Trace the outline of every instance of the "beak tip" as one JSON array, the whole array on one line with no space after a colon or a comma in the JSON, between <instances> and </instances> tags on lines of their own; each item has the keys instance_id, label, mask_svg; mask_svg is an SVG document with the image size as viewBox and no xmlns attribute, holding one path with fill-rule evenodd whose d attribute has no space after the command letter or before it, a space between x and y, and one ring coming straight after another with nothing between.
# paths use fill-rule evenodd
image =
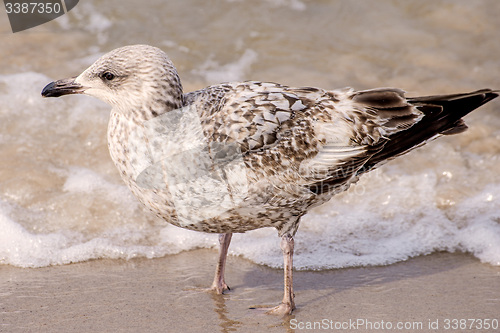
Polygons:
<instances>
[{"instance_id":1,"label":"beak tip","mask_svg":"<svg viewBox=\"0 0 500 333\"><path fill-rule=\"evenodd\" d=\"M52 83L47 84L43 89L41 93L42 97L53 97L52 93L55 85L55 82L50 82Z\"/></svg>"},{"instance_id":2,"label":"beak tip","mask_svg":"<svg viewBox=\"0 0 500 333\"><path fill-rule=\"evenodd\" d=\"M72 94L76 94L83 93L85 89L79 84L75 82L75 77L71 78L65 79L52 82L46 85L43 89L41 93L42 97L59 97L65 95Z\"/></svg>"}]
</instances>

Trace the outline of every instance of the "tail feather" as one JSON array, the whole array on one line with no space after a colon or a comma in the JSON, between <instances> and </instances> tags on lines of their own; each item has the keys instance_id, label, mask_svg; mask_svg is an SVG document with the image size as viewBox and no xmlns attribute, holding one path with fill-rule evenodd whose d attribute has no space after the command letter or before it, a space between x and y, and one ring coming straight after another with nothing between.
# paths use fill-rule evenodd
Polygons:
<instances>
[{"instance_id":1,"label":"tail feather","mask_svg":"<svg viewBox=\"0 0 500 333\"><path fill-rule=\"evenodd\" d=\"M450 135L460 133L467 129L462 117L484 104L499 96L500 91L485 89L463 94L459 94L405 98L403 90L386 88L356 92L353 97L353 101L363 106L365 111L377 116L386 131L385 138L367 146L364 154L341 162L340 169L352 170L354 172L347 172L336 172L330 177L310 185L308 189L317 194L329 193L339 185L343 185L389 160L406 153L441 135Z\"/></svg>"},{"instance_id":2,"label":"tail feather","mask_svg":"<svg viewBox=\"0 0 500 333\"><path fill-rule=\"evenodd\" d=\"M363 167L358 174L363 173L372 169L383 162L394 158L424 144L429 140L441 135L448 135L460 133L466 130L467 127L461 118L482 105L499 96L499 91L494 91L490 89L483 89L469 93L407 98L407 102L417 108L424 113L424 116L419 122L407 129L393 134L380 150L368 159Z\"/></svg>"}]
</instances>

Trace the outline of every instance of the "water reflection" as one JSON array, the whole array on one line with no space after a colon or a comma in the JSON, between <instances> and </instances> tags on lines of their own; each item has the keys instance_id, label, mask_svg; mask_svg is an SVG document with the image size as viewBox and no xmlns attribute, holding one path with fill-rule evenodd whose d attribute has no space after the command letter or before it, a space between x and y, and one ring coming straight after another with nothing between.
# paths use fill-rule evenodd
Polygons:
<instances>
[{"instance_id":1,"label":"water reflection","mask_svg":"<svg viewBox=\"0 0 500 333\"><path fill-rule=\"evenodd\" d=\"M220 295L215 293L211 293L211 297L214 303L214 310L218 315L220 320L219 325L221 329L221 332L225 333L230 332L235 332L242 324L242 322L235 320L230 319L228 316L228 311L226 305L226 295Z\"/></svg>"}]
</instances>

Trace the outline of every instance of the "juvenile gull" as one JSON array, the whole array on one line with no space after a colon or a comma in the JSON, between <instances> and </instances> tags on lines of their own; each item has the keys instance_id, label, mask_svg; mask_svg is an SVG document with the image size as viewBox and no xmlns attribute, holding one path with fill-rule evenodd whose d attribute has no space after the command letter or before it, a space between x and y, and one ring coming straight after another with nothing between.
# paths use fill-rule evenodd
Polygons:
<instances>
[{"instance_id":1,"label":"juvenile gull","mask_svg":"<svg viewBox=\"0 0 500 333\"><path fill-rule=\"evenodd\" d=\"M462 94L407 98L401 89L390 88L356 91L352 89L330 90L308 87L295 88L273 83L255 81L223 83L185 94L175 67L164 52L147 44L120 47L106 54L78 76L49 83L42 91L43 97L57 97L69 94L85 94L99 98L112 106L108 130L108 145L111 157L126 184L144 205L171 224L196 231L219 233L220 253L212 289L219 293L229 289L224 280L225 261L232 234L265 227L275 227L280 237L284 260L284 295L282 303L268 312L278 314L290 314L295 307L292 277L294 238L301 217L311 208L326 202L335 194L346 190L364 173L439 136L463 132L467 128L461 117L498 96L498 92L488 89Z\"/></svg>"}]
</instances>

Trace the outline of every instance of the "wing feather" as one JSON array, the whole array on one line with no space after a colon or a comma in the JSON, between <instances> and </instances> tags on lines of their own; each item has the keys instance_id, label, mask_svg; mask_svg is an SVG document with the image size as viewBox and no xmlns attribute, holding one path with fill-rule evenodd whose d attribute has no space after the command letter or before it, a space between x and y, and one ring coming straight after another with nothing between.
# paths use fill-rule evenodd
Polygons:
<instances>
[{"instance_id":1,"label":"wing feather","mask_svg":"<svg viewBox=\"0 0 500 333\"><path fill-rule=\"evenodd\" d=\"M316 194L322 194L334 185L344 184L356 179L358 174L368 160L382 149L392 135L410 128L421 120L424 113L407 101L402 90L391 88L376 89L356 92L351 89L328 91L311 87L293 88L276 84L250 81L241 83L230 83L213 86L185 95L185 101L198 109L205 136L211 141L226 144L238 144L249 166L259 172L265 172L274 176L283 174L282 181L304 186ZM254 168L260 165L269 167Z\"/></svg>"}]
</instances>

